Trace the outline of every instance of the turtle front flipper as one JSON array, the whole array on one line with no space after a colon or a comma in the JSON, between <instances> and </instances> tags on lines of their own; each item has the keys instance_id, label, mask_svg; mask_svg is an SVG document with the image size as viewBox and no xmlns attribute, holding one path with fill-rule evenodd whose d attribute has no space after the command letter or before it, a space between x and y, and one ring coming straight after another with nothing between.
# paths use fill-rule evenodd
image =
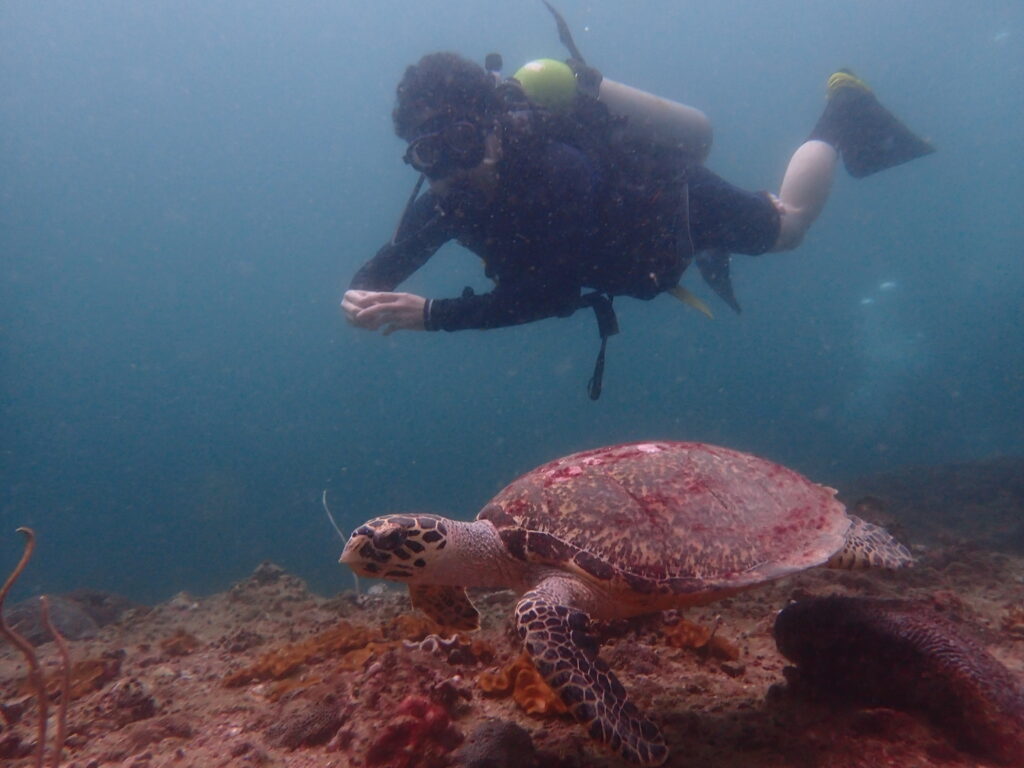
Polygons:
<instances>
[{"instance_id":1,"label":"turtle front flipper","mask_svg":"<svg viewBox=\"0 0 1024 768\"><path fill-rule=\"evenodd\" d=\"M409 588L412 605L425 613L437 623L449 628L468 631L479 630L479 613L469 599L464 588L458 587L410 584Z\"/></svg>"},{"instance_id":2,"label":"turtle front flipper","mask_svg":"<svg viewBox=\"0 0 1024 768\"><path fill-rule=\"evenodd\" d=\"M827 567L852 570L870 568L894 568L909 567L913 565L914 559L910 551L880 526L868 522L854 515L849 515L851 525L846 534L844 546L827 562Z\"/></svg>"},{"instance_id":3,"label":"turtle front flipper","mask_svg":"<svg viewBox=\"0 0 1024 768\"><path fill-rule=\"evenodd\" d=\"M572 606L572 584L555 576L544 581L523 596L517 605L515 613L517 629L527 651L539 673L563 701L577 721L586 726L591 737L608 745L628 761L643 766L661 765L667 758L668 752L659 729L628 700L626 691L605 662L599 658L597 641L588 630L590 622L588 615Z\"/></svg>"}]
</instances>

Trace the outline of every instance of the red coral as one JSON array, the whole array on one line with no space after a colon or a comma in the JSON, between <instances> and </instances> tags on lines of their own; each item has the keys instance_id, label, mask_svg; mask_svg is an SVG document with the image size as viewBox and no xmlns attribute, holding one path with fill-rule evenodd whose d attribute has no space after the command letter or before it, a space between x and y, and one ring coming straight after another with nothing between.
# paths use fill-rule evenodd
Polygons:
<instances>
[{"instance_id":1,"label":"red coral","mask_svg":"<svg viewBox=\"0 0 1024 768\"><path fill-rule=\"evenodd\" d=\"M449 715L443 707L422 696L412 695L405 698L396 710L396 715L369 748L366 755L366 765L384 768L432 768L446 764L445 755L456 747L462 740L462 736L451 723Z\"/></svg>"}]
</instances>

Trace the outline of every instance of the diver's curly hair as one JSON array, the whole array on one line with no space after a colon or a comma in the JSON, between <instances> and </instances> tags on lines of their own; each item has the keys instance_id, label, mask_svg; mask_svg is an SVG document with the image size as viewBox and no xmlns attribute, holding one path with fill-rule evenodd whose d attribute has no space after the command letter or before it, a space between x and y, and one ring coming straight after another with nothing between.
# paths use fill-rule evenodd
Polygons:
<instances>
[{"instance_id":1,"label":"diver's curly hair","mask_svg":"<svg viewBox=\"0 0 1024 768\"><path fill-rule=\"evenodd\" d=\"M457 119L479 120L500 110L493 77L482 67L454 53L439 52L423 56L418 63L407 68L397 88L397 98L392 117L396 134L406 140L412 139L421 122L424 111L438 111Z\"/></svg>"}]
</instances>

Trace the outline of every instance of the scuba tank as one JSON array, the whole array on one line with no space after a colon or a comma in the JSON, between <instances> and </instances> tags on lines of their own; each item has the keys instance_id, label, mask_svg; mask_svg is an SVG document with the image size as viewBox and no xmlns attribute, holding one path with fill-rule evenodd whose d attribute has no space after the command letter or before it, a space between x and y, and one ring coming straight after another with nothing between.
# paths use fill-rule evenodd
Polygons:
<instances>
[{"instance_id":1,"label":"scuba tank","mask_svg":"<svg viewBox=\"0 0 1024 768\"><path fill-rule=\"evenodd\" d=\"M713 135L709 118L700 110L603 77L599 89L598 100L606 105L612 114L627 118L628 131L637 138L649 141L655 144L678 147L702 164L711 150Z\"/></svg>"},{"instance_id":2,"label":"scuba tank","mask_svg":"<svg viewBox=\"0 0 1024 768\"><path fill-rule=\"evenodd\" d=\"M547 0L542 0L555 20L560 40L570 53L568 64L551 59L542 59L526 64L513 76L522 86L528 97L549 108L565 109L574 102L577 88L598 99L613 115L627 119L627 133L634 138L660 146L679 149L702 164L710 151L713 137L711 123L707 116L700 110L603 77L597 70L587 66L561 13Z\"/></svg>"},{"instance_id":3,"label":"scuba tank","mask_svg":"<svg viewBox=\"0 0 1024 768\"><path fill-rule=\"evenodd\" d=\"M633 138L657 145L678 148L701 164L706 158L712 145L712 128L708 117L700 110L601 76L596 88L596 99L605 105L611 114L626 119L626 131ZM525 64L513 76L531 101L557 113L571 108L579 90L594 90L593 85L581 85L580 80L567 63L553 59L538 59Z\"/></svg>"}]
</instances>

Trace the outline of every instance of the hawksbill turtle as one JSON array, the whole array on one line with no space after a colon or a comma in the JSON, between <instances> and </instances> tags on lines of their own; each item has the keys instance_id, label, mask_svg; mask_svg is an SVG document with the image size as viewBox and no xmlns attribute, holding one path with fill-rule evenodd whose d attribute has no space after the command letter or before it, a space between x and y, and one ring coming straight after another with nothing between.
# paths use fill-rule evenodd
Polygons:
<instances>
[{"instance_id":1,"label":"hawksbill turtle","mask_svg":"<svg viewBox=\"0 0 1024 768\"><path fill-rule=\"evenodd\" d=\"M846 513L834 492L782 466L743 452L699 443L639 442L583 451L553 461L526 473L499 492L470 523L428 514L393 514L373 518L354 530L339 559L361 576L407 582L413 604L444 626L468 631L479 627L479 614L466 595L466 587L509 587L521 595L515 608L515 627L537 669L591 736L636 765L660 765L669 755L658 726L639 711L599 653L590 622L631 617L668 609L706 604L754 586L819 565L845 568L906 566L913 562L910 552L883 529Z\"/></svg>"}]
</instances>

